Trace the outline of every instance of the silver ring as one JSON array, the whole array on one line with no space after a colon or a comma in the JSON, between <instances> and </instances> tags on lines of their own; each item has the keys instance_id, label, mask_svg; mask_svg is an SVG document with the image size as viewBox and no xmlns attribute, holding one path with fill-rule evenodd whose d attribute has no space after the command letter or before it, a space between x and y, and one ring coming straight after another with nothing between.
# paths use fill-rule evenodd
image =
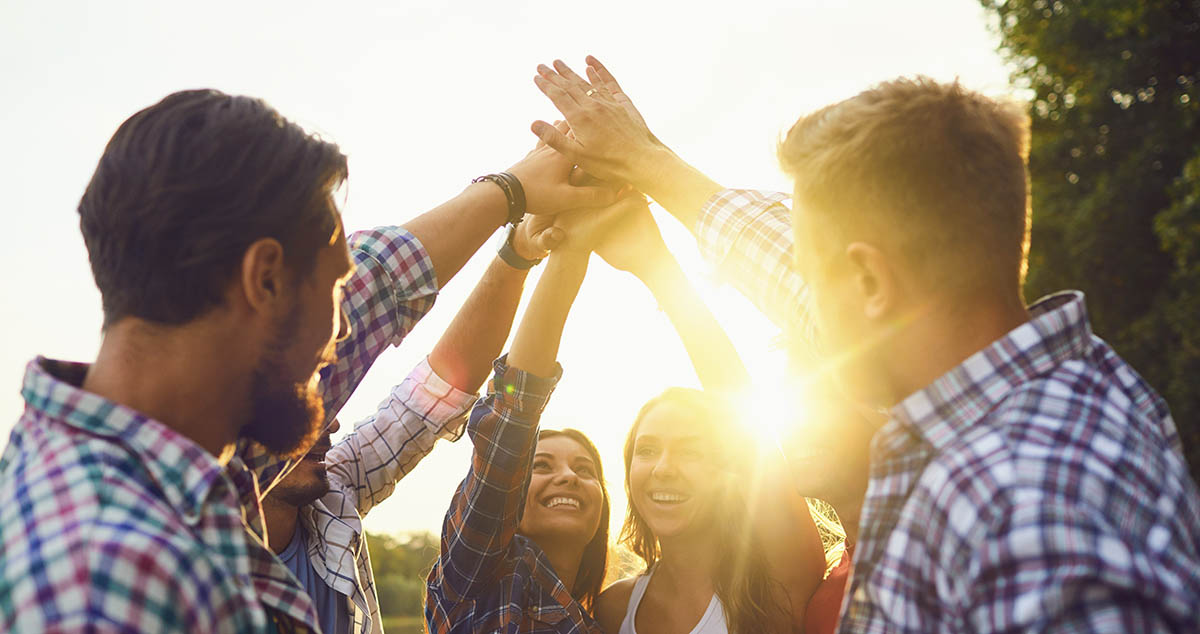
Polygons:
<instances>
[{"instance_id":1,"label":"silver ring","mask_svg":"<svg viewBox=\"0 0 1200 634\"><path fill-rule=\"evenodd\" d=\"M590 89L585 92L585 96L591 97L589 96L591 96L597 92L595 89Z\"/></svg>"}]
</instances>

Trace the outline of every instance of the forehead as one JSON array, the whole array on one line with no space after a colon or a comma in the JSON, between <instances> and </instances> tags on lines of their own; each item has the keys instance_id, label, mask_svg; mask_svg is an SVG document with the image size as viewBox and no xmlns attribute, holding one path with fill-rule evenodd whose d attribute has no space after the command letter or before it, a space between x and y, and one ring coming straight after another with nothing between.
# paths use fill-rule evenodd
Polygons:
<instances>
[{"instance_id":1,"label":"forehead","mask_svg":"<svg viewBox=\"0 0 1200 634\"><path fill-rule=\"evenodd\" d=\"M551 436L538 441L535 453L540 454L547 454L557 459L565 461L573 461L580 458L589 460L593 460L592 456L583 445L567 436Z\"/></svg>"},{"instance_id":2,"label":"forehead","mask_svg":"<svg viewBox=\"0 0 1200 634\"><path fill-rule=\"evenodd\" d=\"M666 401L653 406L643 417L638 427L636 438L651 436L666 441L703 440L709 424L691 408L674 402Z\"/></svg>"}]
</instances>

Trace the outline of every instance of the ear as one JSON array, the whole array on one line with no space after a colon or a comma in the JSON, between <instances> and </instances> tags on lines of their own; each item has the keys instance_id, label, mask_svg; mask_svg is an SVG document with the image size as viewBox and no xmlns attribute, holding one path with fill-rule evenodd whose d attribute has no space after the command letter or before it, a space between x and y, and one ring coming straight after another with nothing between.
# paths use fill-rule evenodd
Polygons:
<instances>
[{"instance_id":1,"label":"ear","mask_svg":"<svg viewBox=\"0 0 1200 634\"><path fill-rule=\"evenodd\" d=\"M240 274L241 292L252 312L274 313L273 308L281 297L284 286L284 251L282 245L273 238L262 238L251 244L244 252Z\"/></svg>"},{"instance_id":2,"label":"ear","mask_svg":"<svg viewBox=\"0 0 1200 634\"><path fill-rule=\"evenodd\" d=\"M864 317L873 321L884 319L893 314L900 301L901 288L894 264L883 251L868 243L856 242L847 245L845 253L851 267L852 282L862 304Z\"/></svg>"}]
</instances>

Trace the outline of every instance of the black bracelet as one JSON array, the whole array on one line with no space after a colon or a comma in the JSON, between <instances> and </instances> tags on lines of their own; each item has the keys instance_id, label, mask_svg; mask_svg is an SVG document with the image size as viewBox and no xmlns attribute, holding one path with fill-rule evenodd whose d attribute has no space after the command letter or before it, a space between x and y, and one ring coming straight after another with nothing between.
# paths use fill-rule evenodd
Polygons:
<instances>
[{"instance_id":1,"label":"black bracelet","mask_svg":"<svg viewBox=\"0 0 1200 634\"><path fill-rule=\"evenodd\" d=\"M502 189L506 198L508 212L507 223L515 225L520 223L526 212L526 202L524 190L519 180L509 172L500 172L502 173L484 175L473 179L472 183L487 181L494 183Z\"/></svg>"}]
</instances>

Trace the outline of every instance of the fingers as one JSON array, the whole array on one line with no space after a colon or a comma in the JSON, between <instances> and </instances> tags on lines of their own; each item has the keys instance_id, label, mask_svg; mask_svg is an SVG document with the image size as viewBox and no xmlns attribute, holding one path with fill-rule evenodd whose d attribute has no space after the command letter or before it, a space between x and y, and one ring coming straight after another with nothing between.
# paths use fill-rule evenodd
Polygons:
<instances>
[{"instance_id":1,"label":"fingers","mask_svg":"<svg viewBox=\"0 0 1200 634\"><path fill-rule=\"evenodd\" d=\"M568 135L570 128L566 122L562 120L556 120L553 125L554 128L564 135ZM538 141L534 148L541 148L546 146L545 141L539 137Z\"/></svg>"},{"instance_id":2,"label":"fingers","mask_svg":"<svg viewBox=\"0 0 1200 634\"><path fill-rule=\"evenodd\" d=\"M531 131L539 137L541 143L555 150L573 162L578 162L582 147L578 142L570 138L556 125L552 125L544 121L538 120L531 125Z\"/></svg>"},{"instance_id":3,"label":"fingers","mask_svg":"<svg viewBox=\"0 0 1200 634\"><path fill-rule=\"evenodd\" d=\"M602 186L567 186L561 198L564 202L563 208L592 208L610 206L616 199L616 194L612 189Z\"/></svg>"},{"instance_id":4,"label":"fingers","mask_svg":"<svg viewBox=\"0 0 1200 634\"><path fill-rule=\"evenodd\" d=\"M545 82L562 92L570 99L576 103L580 103L588 98L585 96L586 88L582 88L576 83L569 80L555 70L541 63L537 68L538 76ZM550 96L548 92L546 96Z\"/></svg>"},{"instance_id":5,"label":"fingers","mask_svg":"<svg viewBox=\"0 0 1200 634\"><path fill-rule=\"evenodd\" d=\"M548 77L561 78L542 64L538 68L540 74L544 68L549 72L545 75L541 74L534 77L534 83L551 101L558 110L569 120L577 114L579 106L577 101L558 83Z\"/></svg>"},{"instance_id":6,"label":"fingers","mask_svg":"<svg viewBox=\"0 0 1200 634\"><path fill-rule=\"evenodd\" d=\"M623 92L619 84L615 78L601 62L591 54L586 57L590 78L592 72L594 72L601 82L607 89L611 93Z\"/></svg>"},{"instance_id":7,"label":"fingers","mask_svg":"<svg viewBox=\"0 0 1200 634\"><path fill-rule=\"evenodd\" d=\"M579 94L577 98L586 98L587 92L593 88L591 85L577 74L567 65L562 60L554 60L554 68L558 73L568 84L571 88Z\"/></svg>"},{"instance_id":8,"label":"fingers","mask_svg":"<svg viewBox=\"0 0 1200 634\"><path fill-rule=\"evenodd\" d=\"M589 66L586 70L590 84L593 86L597 94L606 99L613 100L613 95L607 84L604 82L595 69Z\"/></svg>"}]
</instances>

